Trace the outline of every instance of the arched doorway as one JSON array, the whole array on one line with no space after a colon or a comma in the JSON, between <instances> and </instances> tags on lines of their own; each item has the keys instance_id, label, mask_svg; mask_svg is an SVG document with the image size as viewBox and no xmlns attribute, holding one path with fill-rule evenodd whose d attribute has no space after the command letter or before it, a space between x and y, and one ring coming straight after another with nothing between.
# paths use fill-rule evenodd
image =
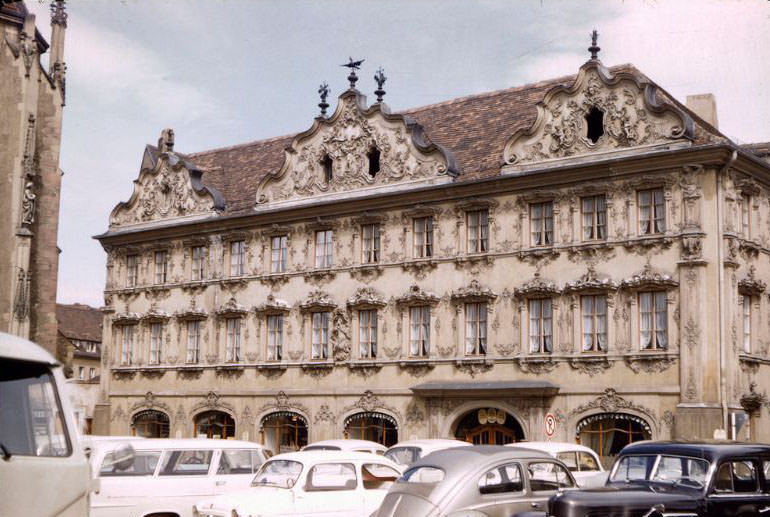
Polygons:
<instances>
[{"instance_id":1,"label":"arched doorway","mask_svg":"<svg viewBox=\"0 0 770 517\"><path fill-rule=\"evenodd\" d=\"M169 418L165 413L157 410L145 410L137 413L133 416L131 424L131 434L134 436L139 436L147 438L168 438L170 429Z\"/></svg>"},{"instance_id":2,"label":"arched doorway","mask_svg":"<svg viewBox=\"0 0 770 517\"><path fill-rule=\"evenodd\" d=\"M578 422L576 429L576 439L577 443L590 447L600 456L601 461L605 468L609 468L615 457L624 446L636 441L652 439L652 433L649 423L641 417L624 413L601 413L584 418Z\"/></svg>"},{"instance_id":3,"label":"arched doorway","mask_svg":"<svg viewBox=\"0 0 770 517\"><path fill-rule=\"evenodd\" d=\"M195 416L194 423L194 437L224 439L235 437L235 423L233 418L226 413L219 411L206 411Z\"/></svg>"},{"instance_id":4,"label":"arched doorway","mask_svg":"<svg viewBox=\"0 0 770 517\"><path fill-rule=\"evenodd\" d=\"M269 414L262 419L260 433L261 443L276 454L287 452L296 451L308 444L308 425L306 419L298 413L286 411L280 411Z\"/></svg>"},{"instance_id":5,"label":"arched doorway","mask_svg":"<svg viewBox=\"0 0 770 517\"><path fill-rule=\"evenodd\" d=\"M460 440L466 441L475 445L502 445L523 440L524 436L523 430L515 418L503 410L496 408L487 407L472 410L464 415L459 421L455 430L455 437Z\"/></svg>"},{"instance_id":6,"label":"arched doorway","mask_svg":"<svg viewBox=\"0 0 770 517\"><path fill-rule=\"evenodd\" d=\"M378 412L360 412L347 417L344 422L344 429L345 437L351 439L360 439L373 441L389 447L398 442L398 425L396 421L392 416Z\"/></svg>"}]
</instances>

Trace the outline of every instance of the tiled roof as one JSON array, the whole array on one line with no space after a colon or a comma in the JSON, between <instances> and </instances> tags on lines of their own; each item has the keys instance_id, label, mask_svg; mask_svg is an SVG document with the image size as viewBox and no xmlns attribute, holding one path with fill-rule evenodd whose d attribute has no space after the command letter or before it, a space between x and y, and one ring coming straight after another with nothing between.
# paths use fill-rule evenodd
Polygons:
<instances>
[{"instance_id":1,"label":"tiled roof","mask_svg":"<svg viewBox=\"0 0 770 517\"><path fill-rule=\"evenodd\" d=\"M427 139L444 147L454 154L462 172L457 181L462 182L497 175L502 164L504 145L516 130L531 127L537 116L536 106L549 90L559 85L570 86L575 81L575 74L537 83L459 98L402 112L423 126ZM204 171L203 183L213 187L223 194L226 206L225 215L248 214L254 206L258 181L269 173L280 169L284 161L284 150L292 141L295 134L228 147L187 154L188 158ZM635 75L645 82L650 80L629 63L609 68L612 73L627 72ZM673 100L665 91L659 90L660 100L669 101ZM681 109L686 109L680 103L673 101ZM714 132L709 125L705 132Z\"/></svg>"},{"instance_id":2,"label":"tiled roof","mask_svg":"<svg viewBox=\"0 0 770 517\"><path fill-rule=\"evenodd\" d=\"M59 333L65 337L71 339L99 342L99 344L102 340L102 323L103 315L98 309L82 304L57 304L56 313Z\"/></svg>"}]
</instances>

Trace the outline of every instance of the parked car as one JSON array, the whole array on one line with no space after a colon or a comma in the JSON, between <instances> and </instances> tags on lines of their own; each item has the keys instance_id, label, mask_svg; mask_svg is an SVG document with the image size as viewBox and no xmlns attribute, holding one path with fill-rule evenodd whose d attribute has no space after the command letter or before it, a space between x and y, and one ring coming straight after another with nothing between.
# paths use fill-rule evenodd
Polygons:
<instances>
[{"instance_id":1,"label":"parked car","mask_svg":"<svg viewBox=\"0 0 770 517\"><path fill-rule=\"evenodd\" d=\"M367 440L349 439L331 439L314 442L302 448L301 451L317 451L321 450L334 451L343 451L366 452L382 455L387 451L387 447L379 443Z\"/></svg>"},{"instance_id":2,"label":"parked car","mask_svg":"<svg viewBox=\"0 0 770 517\"><path fill-rule=\"evenodd\" d=\"M271 454L261 445L246 441L207 439L136 439L117 441L106 439L98 439L91 442L91 461L93 470L100 480L100 490L91 499L91 517L122 516L143 516L183 517L190 516L193 504L202 498L236 491L248 487L255 473ZM127 461L120 459L127 447L133 450L133 457Z\"/></svg>"},{"instance_id":3,"label":"parked car","mask_svg":"<svg viewBox=\"0 0 770 517\"><path fill-rule=\"evenodd\" d=\"M765 445L725 441L646 441L631 444L622 449L611 468L607 486L556 495L549 501L548 515L562 517L584 517L600 515L609 517L638 516L660 517L675 515L681 517L707 517L760 516L770 511L770 480L766 477L770 466L770 445Z\"/></svg>"},{"instance_id":4,"label":"parked car","mask_svg":"<svg viewBox=\"0 0 770 517\"><path fill-rule=\"evenodd\" d=\"M564 442L536 442L517 442L505 445L512 447L521 447L542 451L562 461L569 469L580 487L595 487L604 485L607 478L607 473L603 468L597 454L591 449L582 445Z\"/></svg>"},{"instance_id":5,"label":"parked car","mask_svg":"<svg viewBox=\"0 0 770 517\"><path fill-rule=\"evenodd\" d=\"M93 486L89 472L89 465L79 440L75 418L67 396L62 392L65 380L58 362L43 348L29 341L0 332L0 458L0 515L41 515L82 516L88 514L89 494Z\"/></svg>"},{"instance_id":6,"label":"parked car","mask_svg":"<svg viewBox=\"0 0 770 517\"><path fill-rule=\"evenodd\" d=\"M250 488L242 491L198 502L192 510L195 517L212 516L233 517L292 515L317 517L326 516L353 517L368 516L378 508L389 488L401 474L399 466L386 458L369 453L321 450L280 454L265 463L254 478Z\"/></svg>"},{"instance_id":7,"label":"parked car","mask_svg":"<svg viewBox=\"0 0 770 517\"><path fill-rule=\"evenodd\" d=\"M451 439L424 439L420 440L412 440L400 442L388 448L384 455L388 458L401 465L405 466L409 466L422 457L435 451L440 450L457 447L472 446L472 443Z\"/></svg>"},{"instance_id":8,"label":"parked car","mask_svg":"<svg viewBox=\"0 0 770 517\"><path fill-rule=\"evenodd\" d=\"M576 484L572 475L562 462L543 452L529 449L487 445L447 449L434 452L415 462L390 489L377 513L376 517L402 517L473 516L508 517L535 510L544 511L549 497L561 490L575 488Z\"/></svg>"}]
</instances>

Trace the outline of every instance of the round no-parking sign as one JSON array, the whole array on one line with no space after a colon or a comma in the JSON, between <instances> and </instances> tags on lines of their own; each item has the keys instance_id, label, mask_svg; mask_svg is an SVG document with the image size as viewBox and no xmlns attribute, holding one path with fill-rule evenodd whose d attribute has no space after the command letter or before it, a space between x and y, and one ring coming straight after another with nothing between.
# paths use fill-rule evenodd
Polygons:
<instances>
[{"instance_id":1,"label":"round no-parking sign","mask_svg":"<svg viewBox=\"0 0 770 517\"><path fill-rule=\"evenodd\" d=\"M555 433L557 424L554 415L550 413L547 413L544 420L544 424L546 436L550 439Z\"/></svg>"}]
</instances>

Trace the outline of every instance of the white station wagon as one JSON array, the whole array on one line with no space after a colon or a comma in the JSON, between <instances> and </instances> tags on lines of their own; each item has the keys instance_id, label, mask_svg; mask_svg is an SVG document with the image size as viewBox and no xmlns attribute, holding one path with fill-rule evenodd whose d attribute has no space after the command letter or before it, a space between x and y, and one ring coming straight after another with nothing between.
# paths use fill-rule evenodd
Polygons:
<instances>
[{"instance_id":1,"label":"white station wagon","mask_svg":"<svg viewBox=\"0 0 770 517\"><path fill-rule=\"evenodd\" d=\"M505 445L511 447L518 447L542 451L560 460L568 467L579 487L583 488L601 486L606 482L607 476L595 451L585 446L568 442L524 441Z\"/></svg>"},{"instance_id":2,"label":"white station wagon","mask_svg":"<svg viewBox=\"0 0 770 517\"><path fill-rule=\"evenodd\" d=\"M318 441L302 447L301 451L318 451L322 450L329 451L345 451L368 452L380 455L384 454L387 449L387 447L379 443L367 440L353 439L331 439Z\"/></svg>"},{"instance_id":3,"label":"white station wagon","mask_svg":"<svg viewBox=\"0 0 770 517\"><path fill-rule=\"evenodd\" d=\"M258 444L244 441L209 439L149 439L118 441L106 439L90 441L92 471L100 478L100 490L91 497L91 517L126 516L137 517L187 517L191 515L193 503L203 498L240 490L248 487L254 475L271 453ZM124 453L129 445L134 451L126 461L116 456Z\"/></svg>"},{"instance_id":4,"label":"white station wagon","mask_svg":"<svg viewBox=\"0 0 770 517\"><path fill-rule=\"evenodd\" d=\"M333 516L340 517L345 516L356 517L369 515L377 510L392 484L401 474L401 468L393 462L381 456L369 453L338 451L307 451L281 454L274 457L265 463L256 475L249 489L198 502L193 509L194 517L213 516L225 517L308 516L318 517Z\"/></svg>"}]
</instances>

